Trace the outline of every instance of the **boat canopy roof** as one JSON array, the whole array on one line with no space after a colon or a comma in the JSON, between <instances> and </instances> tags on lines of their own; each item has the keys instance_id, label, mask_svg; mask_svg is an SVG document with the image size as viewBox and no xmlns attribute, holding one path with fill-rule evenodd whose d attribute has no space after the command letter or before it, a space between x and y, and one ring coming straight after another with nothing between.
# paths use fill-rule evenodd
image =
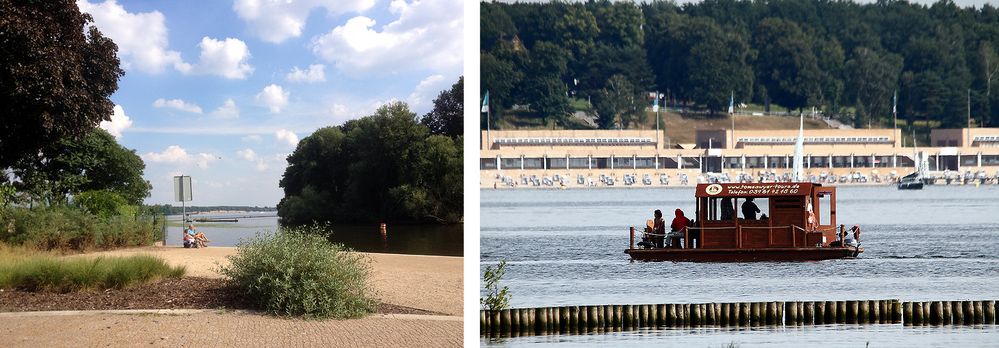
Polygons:
<instances>
[{"instance_id":1,"label":"boat canopy roof","mask_svg":"<svg viewBox=\"0 0 999 348\"><path fill-rule=\"evenodd\" d=\"M699 197L765 197L788 196L809 196L812 192L814 187L822 186L819 184L804 182L796 182L794 183L731 183L697 184L695 196Z\"/></svg>"}]
</instances>

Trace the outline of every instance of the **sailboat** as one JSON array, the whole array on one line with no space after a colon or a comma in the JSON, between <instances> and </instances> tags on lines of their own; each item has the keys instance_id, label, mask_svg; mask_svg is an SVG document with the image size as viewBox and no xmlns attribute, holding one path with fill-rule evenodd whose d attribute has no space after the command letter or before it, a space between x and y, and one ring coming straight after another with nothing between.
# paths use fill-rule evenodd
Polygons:
<instances>
[{"instance_id":1,"label":"sailboat","mask_svg":"<svg viewBox=\"0 0 999 348\"><path fill-rule=\"evenodd\" d=\"M898 190L919 190L923 189L924 183L924 174L927 166L926 159L923 158L918 151L918 145L917 145L914 131L913 130L914 160L916 166L915 171L901 178L897 185Z\"/></svg>"}]
</instances>

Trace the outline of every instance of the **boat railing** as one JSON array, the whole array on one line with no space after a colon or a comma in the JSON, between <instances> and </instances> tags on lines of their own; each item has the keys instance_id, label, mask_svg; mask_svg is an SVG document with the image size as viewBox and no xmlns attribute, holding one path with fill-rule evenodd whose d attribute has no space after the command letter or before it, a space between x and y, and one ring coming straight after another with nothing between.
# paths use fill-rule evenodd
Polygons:
<instances>
[{"instance_id":1,"label":"boat railing","mask_svg":"<svg viewBox=\"0 0 999 348\"><path fill-rule=\"evenodd\" d=\"M746 226L710 227L702 227L688 226L682 229L684 242L685 247L690 245L690 230L696 230L700 231L707 230L727 230L736 229L736 248L742 248L742 242L744 234L744 229L765 229L769 231L768 236L768 244L773 245L773 231L780 229L789 229L792 233L792 247L798 247L797 231L804 233L812 232L816 231L821 232L838 230L838 234L839 240L843 240L845 237L844 225L821 228L815 228L810 231L800 226L792 225L783 226ZM646 231L641 231L643 239L647 237L670 237L670 233L664 234L653 233ZM629 248L634 250L635 226L630 227L630 241Z\"/></svg>"}]
</instances>

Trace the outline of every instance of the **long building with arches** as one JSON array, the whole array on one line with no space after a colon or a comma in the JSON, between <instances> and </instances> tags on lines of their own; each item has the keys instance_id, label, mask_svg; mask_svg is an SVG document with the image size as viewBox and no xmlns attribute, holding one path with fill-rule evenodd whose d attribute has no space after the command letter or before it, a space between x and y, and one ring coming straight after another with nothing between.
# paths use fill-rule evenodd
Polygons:
<instances>
[{"instance_id":1,"label":"long building with arches","mask_svg":"<svg viewBox=\"0 0 999 348\"><path fill-rule=\"evenodd\" d=\"M558 186L562 187L635 185L644 186L695 184L699 181L780 181L790 175L793 165L793 152L798 130L752 130L704 129L695 131L695 142L687 144L672 143L662 131L648 130L516 130L482 131L480 141L480 183L481 187ZM917 162L922 162L931 175L944 180L945 175L960 178L966 175L981 176L994 183L999 172L999 127L932 130L930 144L902 144L901 131L890 129L826 129L805 131L803 167L806 176L810 181L848 183L886 183L915 170Z\"/></svg>"}]
</instances>

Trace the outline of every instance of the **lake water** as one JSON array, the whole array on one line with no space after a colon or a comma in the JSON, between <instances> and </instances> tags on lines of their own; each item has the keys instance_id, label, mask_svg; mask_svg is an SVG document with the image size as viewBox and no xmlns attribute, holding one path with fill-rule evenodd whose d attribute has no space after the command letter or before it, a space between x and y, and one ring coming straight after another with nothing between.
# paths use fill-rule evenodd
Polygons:
<instances>
[{"instance_id":1,"label":"lake water","mask_svg":"<svg viewBox=\"0 0 999 348\"><path fill-rule=\"evenodd\" d=\"M384 239L377 224L370 225L333 225L333 241L341 243L357 251L368 252L451 256L463 256L463 225L389 225ZM192 215L192 219L205 218L237 218L239 222L194 222L197 231L204 232L211 241L210 246L236 246L240 240L260 233L266 235L278 229L278 217L272 213L244 213L242 214L222 214L214 215L206 214ZM169 223L167 245L182 245L181 216L168 216Z\"/></svg>"},{"instance_id":2,"label":"lake water","mask_svg":"<svg viewBox=\"0 0 999 348\"><path fill-rule=\"evenodd\" d=\"M693 189L484 190L481 192L481 253L483 267L507 260L507 273L501 284L510 287L512 307L686 302L796 301L796 300L860 300L860 299L965 300L965 299L999 299L999 186L929 186L921 191L897 191L894 187L838 187L837 223L862 225L865 251L858 259L794 263L669 263L631 262L623 252L629 241L628 226L643 226L653 210L662 209L669 219L676 207L691 214L694 210ZM642 331L593 336L558 336L557 342L605 345L618 340L637 340L639 343L692 342L695 346L721 346L733 342L796 346L799 342L830 343L824 338L839 328L773 329L733 331L726 329ZM924 337L918 330L887 325L848 328L863 337L883 336L904 343L908 337ZM999 344L996 328L945 329L952 333L966 333L964 343L981 342L981 333L992 346ZM945 343L954 335L941 335L940 331L926 330L927 341L916 338L913 343ZM508 338L503 344L552 343L549 337Z\"/></svg>"}]
</instances>

